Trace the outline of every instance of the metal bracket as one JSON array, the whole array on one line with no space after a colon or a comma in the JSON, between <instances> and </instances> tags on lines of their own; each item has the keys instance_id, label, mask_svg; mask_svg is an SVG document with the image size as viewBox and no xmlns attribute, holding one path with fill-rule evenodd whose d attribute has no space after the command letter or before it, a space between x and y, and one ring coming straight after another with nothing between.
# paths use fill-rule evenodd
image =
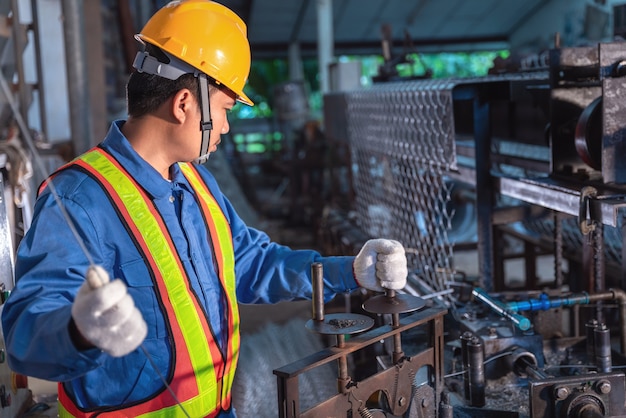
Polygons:
<instances>
[{"instance_id":1,"label":"metal bracket","mask_svg":"<svg viewBox=\"0 0 626 418\"><path fill-rule=\"evenodd\" d=\"M596 229L597 221L593 217L590 202L593 199L597 197L597 189L591 186L584 186L580 193L579 214L578 221L580 230L583 235L587 235Z\"/></svg>"}]
</instances>

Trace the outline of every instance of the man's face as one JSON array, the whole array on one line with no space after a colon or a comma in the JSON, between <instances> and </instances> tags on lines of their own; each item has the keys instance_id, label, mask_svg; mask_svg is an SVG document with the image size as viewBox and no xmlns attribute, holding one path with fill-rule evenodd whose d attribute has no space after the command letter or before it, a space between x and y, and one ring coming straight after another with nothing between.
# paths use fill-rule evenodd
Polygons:
<instances>
[{"instance_id":1,"label":"man's face","mask_svg":"<svg viewBox=\"0 0 626 418\"><path fill-rule=\"evenodd\" d=\"M192 160L202 161L202 157L208 157L208 154L216 151L218 145L221 141L221 135L229 132L229 125L227 116L227 112L231 110L236 103L236 94L225 88L218 88L212 87L209 94L210 100L210 115L212 123L212 128L210 133L208 150L201 150L202 133L199 130L201 115L201 104L197 103L197 113L189 125L187 125L189 130L187 138L194 138L188 144L193 147L194 156ZM201 151L206 154L200 155Z\"/></svg>"},{"instance_id":2,"label":"man's face","mask_svg":"<svg viewBox=\"0 0 626 418\"><path fill-rule=\"evenodd\" d=\"M221 140L221 135L228 133L230 129L227 114L234 106L236 103L236 94L225 88L212 88L210 95L210 110L213 127L210 138L209 152L215 152Z\"/></svg>"}]
</instances>

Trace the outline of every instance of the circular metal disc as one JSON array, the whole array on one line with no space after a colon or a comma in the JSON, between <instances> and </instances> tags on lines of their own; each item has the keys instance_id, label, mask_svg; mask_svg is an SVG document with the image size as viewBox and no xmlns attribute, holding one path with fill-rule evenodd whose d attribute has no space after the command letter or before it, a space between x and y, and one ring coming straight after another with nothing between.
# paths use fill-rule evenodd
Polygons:
<instances>
[{"instance_id":1,"label":"circular metal disc","mask_svg":"<svg viewBox=\"0 0 626 418\"><path fill-rule=\"evenodd\" d=\"M385 314L406 313L421 309L425 306L425 300L419 297L407 294L397 294L393 297L389 297L386 295L381 295L375 296L367 300L363 304L363 309L368 312L380 314Z\"/></svg>"},{"instance_id":2,"label":"circular metal disc","mask_svg":"<svg viewBox=\"0 0 626 418\"><path fill-rule=\"evenodd\" d=\"M324 316L324 320L320 321L311 319L306 324L306 328L312 331L322 334L335 335L346 334L352 334L364 331L370 328L374 325L374 319L364 315L348 313L338 313L336 314L329 314Z\"/></svg>"}]
</instances>

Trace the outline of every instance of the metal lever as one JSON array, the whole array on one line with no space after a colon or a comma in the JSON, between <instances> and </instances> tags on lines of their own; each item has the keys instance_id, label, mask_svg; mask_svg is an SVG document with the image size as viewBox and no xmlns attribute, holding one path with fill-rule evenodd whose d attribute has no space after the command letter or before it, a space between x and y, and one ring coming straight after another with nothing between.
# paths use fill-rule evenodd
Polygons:
<instances>
[{"instance_id":1,"label":"metal lever","mask_svg":"<svg viewBox=\"0 0 626 418\"><path fill-rule=\"evenodd\" d=\"M484 303L488 306L495 312L501 316L505 317L516 325L520 330L525 331L530 329L531 325L530 320L522 315L511 312L506 306L490 297L486 292L479 288L473 288L472 294L479 300Z\"/></svg>"}]
</instances>

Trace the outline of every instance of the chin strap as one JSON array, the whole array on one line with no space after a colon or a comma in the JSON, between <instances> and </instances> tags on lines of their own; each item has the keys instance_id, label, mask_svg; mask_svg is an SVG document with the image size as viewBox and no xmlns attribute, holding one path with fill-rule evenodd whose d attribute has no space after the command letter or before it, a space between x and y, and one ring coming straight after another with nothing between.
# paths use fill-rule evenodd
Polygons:
<instances>
[{"instance_id":1,"label":"chin strap","mask_svg":"<svg viewBox=\"0 0 626 418\"><path fill-rule=\"evenodd\" d=\"M199 74L197 76L200 88L201 115L200 128L202 135L201 147L199 156L196 160L199 164L203 164L208 160L209 156L210 135L213 127L210 111L210 102L208 81L206 74Z\"/></svg>"}]
</instances>

